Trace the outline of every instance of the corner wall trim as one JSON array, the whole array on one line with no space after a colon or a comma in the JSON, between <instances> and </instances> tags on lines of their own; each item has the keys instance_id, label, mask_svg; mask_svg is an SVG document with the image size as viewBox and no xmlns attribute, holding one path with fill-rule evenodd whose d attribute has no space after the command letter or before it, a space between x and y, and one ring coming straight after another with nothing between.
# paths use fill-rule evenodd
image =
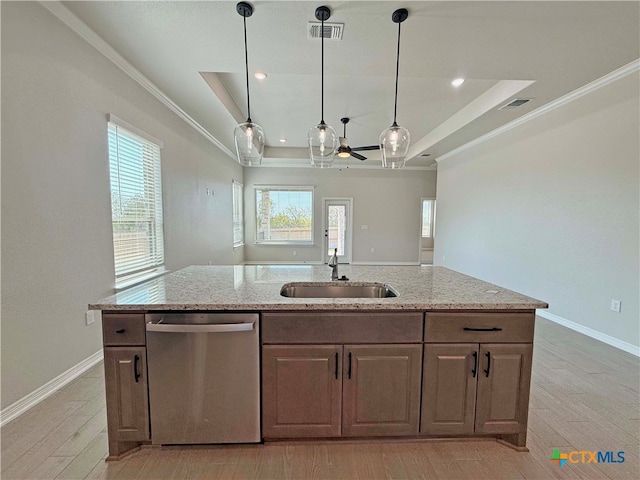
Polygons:
<instances>
[{"instance_id":1,"label":"corner wall trim","mask_svg":"<svg viewBox=\"0 0 640 480\"><path fill-rule=\"evenodd\" d=\"M84 22L59 1L46 1L40 0L40 4L82 38L86 41L162 103L213 144L230 157L235 160L236 156L230 150L180 107L151 81L130 63Z\"/></svg>"},{"instance_id":2,"label":"corner wall trim","mask_svg":"<svg viewBox=\"0 0 640 480\"><path fill-rule=\"evenodd\" d=\"M537 310L536 315L544 318L578 332L583 334L638 357L640 357L640 347L621 340L593 329L543 310Z\"/></svg>"},{"instance_id":3,"label":"corner wall trim","mask_svg":"<svg viewBox=\"0 0 640 480\"><path fill-rule=\"evenodd\" d=\"M13 420L53 394L69 383L74 380L103 359L103 350L101 349L45 384L11 405L0 411L0 427Z\"/></svg>"},{"instance_id":4,"label":"corner wall trim","mask_svg":"<svg viewBox=\"0 0 640 480\"><path fill-rule=\"evenodd\" d=\"M438 163L446 160L464 151L487 141L523 124L528 122L555 109L571 102L579 98L640 70L640 59L636 59L628 64L621 67L607 74L602 77L579 88L528 113L486 134L476 138L447 153L436 159Z\"/></svg>"}]
</instances>

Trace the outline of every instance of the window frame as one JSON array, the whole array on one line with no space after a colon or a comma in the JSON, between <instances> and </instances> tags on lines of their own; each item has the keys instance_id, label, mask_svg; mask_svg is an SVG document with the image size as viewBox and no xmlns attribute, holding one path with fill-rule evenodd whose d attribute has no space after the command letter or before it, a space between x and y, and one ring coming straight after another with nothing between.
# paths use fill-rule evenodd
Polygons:
<instances>
[{"instance_id":1,"label":"window frame","mask_svg":"<svg viewBox=\"0 0 640 480\"><path fill-rule=\"evenodd\" d=\"M242 183L232 179L232 226L233 248L237 248L243 246L245 242L244 213L244 187ZM240 239L236 239L236 224L238 224L240 229ZM238 198L240 204L237 212L236 211L238 206L236 202ZM238 212L239 220L236 220L236 213ZM236 195L238 187L240 194Z\"/></svg>"},{"instance_id":2,"label":"window frame","mask_svg":"<svg viewBox=\"0 0 640 480\"><path fill-rule=\"evenodd\" d=\"M107 157L108 163L111 218L115 289L117 291L165 273L164 221L162 187L161 154L163 142L151 136L113 115L107 114ZM125 223L148 223L148 231L145 236L149 247L149 253L133 261L126 261L119 257L119 251L127 242L116 237L116 225L123 222L122 218L118 219L114 210L116 203L120 205L122 194L114 197L115 190L119 192L133 185L140 188L143 192L145 215L135 220L124 220ZM143 176L151 173L151 180L136 184L131 177L124 179L121 173L127 170L126 161L132 161L123 155L112 156L113 148L118 153L121 141L125 141L131 145L144 151L140 158L133 157L136 161L141 160L132 168L144 170ZM140 267L132 268L137 261ZM114 164L118 170L113 170Z\"/></svg>"},{"instance_id":3,"label":"window frame","mask_svg":"<svg viewBox=\"0 0 640 480\"><path fill-rule=\"evenodd\" d=\"M254 197L255 216L254 223L254 245L308 246L315 246L315 187L308 185L253 185ZM258 202L258 192L263 190L273 191L296 192L309 192L311 195L310 209L311 219L310 240L260 240L258 237L259 228L258 227L258 217L259 213Z\"/></svg>"}]
</instances>

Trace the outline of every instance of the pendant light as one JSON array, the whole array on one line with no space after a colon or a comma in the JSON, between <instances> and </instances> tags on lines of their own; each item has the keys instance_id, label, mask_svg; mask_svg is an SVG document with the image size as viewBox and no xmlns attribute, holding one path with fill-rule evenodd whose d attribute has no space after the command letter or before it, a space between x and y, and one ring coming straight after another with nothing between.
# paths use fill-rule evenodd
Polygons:
<instances>
[{"instance_id":1,"label":"pendant light","mask_svg":"<svg viewBox=\"0 0 640 480\"><path fill-rule=\"evenodd\" d=\"M243 17L244 29L245 65L246 74L247 104L248 117L245 123L237 125L234 131L235 143L238 162L243 166L259 166L262 161L265 143L265 136L262 128L251 120L250 109L249 79L248 66L247 36L246 31L246 18L251 16L253 12L253 7L249 4L245 2L239 2L236 7L237 12Z\"/></svg>"},{"instance_id":2,"label":"pendant light","mask_svg":"<svg viewBox=\"0 0 640 480\"><path fill-rule=\"evenodd\" d=\"M398 85L399 58L400 50L400 33L401 23L408 18L408 11L405 9L398 9L392 13L392 21L398 24L397 57L396 62L395 92L393 124L382 132L380 136L380 146L382 158L382 167L395 169L405 167L406 157L410 142L410 135L407 129L399 126L396 122Z\"/></svg>"},{"instance_id":3,"label":"pendant light","mask_svg":"<svg viewBox=\"0 0 640 480\"><path fill-rule=\"evenodd\" d=\"M316 126L311 128L308 132L307 138L310 151L311 164L316 167L321 168L331 167L338 147L338 136L335 130L324 122L324 22L330 18L330 11L328 7L324 6L320 6L315 11L315 18L321 21L321 70L322 74L321 79L321 122Z\"/></svg>"}]
</instances>

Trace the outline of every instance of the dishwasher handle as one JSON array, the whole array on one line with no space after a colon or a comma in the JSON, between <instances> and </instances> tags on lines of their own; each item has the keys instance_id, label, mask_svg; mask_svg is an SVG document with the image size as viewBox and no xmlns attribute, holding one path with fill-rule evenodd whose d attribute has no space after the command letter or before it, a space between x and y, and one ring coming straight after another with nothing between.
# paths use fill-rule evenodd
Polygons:
<instances>
[{"instance_id":1,"label":"dishwasher handle","mask_svg":"<svg viewBox=\"0 0 640 480\"><path fill-rule=\"evenodd\" d=\"M255 321L243 323L217 324L173 324L151 323L146 323L146 330L152 332L179 333L222 333L248 331L253 330Z\"/></svg>"}]
</instances>

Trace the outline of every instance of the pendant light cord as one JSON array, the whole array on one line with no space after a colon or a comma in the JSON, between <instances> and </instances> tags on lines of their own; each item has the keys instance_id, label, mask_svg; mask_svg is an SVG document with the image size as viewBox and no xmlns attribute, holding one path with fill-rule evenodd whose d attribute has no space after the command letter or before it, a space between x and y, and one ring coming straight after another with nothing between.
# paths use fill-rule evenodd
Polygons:
<instances>
[{"instance_id":1,"label":"pendant light cord","mask_svg":"<svg viewBox=\"0 0 640 480\"><path fill-rule=\"evenodd\" d=\"M252 123L250 113L250 100L249 85L248 62L247 34L246 27L246 16L243 14L244 34L245 60L246 81L247 95L247 104L248 116L247 123Z\"/></svg>"},{"instance_id":2,"label":"pendant light cord","mask_svg":"<svg viewBox=\"0 0 640 480\"><path fill-rule=\"evenodd\" d=\"M321 124L324 124L324 65L324 20L321 20Z\"/></svg>"},{"instance_id":3,"label":"pendant light cord","mask_svg":"<svg viewBox=\"0 0 640 480\"><path fill-rule=\"evenodd\" d=\"M398 22L398 29L397 50L396 69L395 88L394 109L393 126L397 126L396 120L397 110L398 83L399 67L400 42L400 36L401 22Z\"/></svg>"}]
</instances>

